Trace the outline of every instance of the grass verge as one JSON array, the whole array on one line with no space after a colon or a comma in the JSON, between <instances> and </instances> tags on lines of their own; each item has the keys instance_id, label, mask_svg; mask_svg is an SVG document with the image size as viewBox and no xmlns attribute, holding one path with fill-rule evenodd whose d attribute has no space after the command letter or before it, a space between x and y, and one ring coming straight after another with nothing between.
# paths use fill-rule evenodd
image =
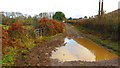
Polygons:
<instances>
[{"instance_id":1,"label":"grass verge","mask_svg":"<svg viewBox=\"0 0 120 68\"><path fill-rule=\"evenodd\" d=\"M47 40L51 40L51 39L56 37L59 36L63 35L63 33L58 33L58 34L48 37L43 37Z\"/></svg>"},{"instance_id":2,"label":"grass verge","mask_svg":"<svg viewBox=\"0 0 120 68\"><path fill-rule=\"evenodd\" d=\"M120 49L120 47L117 45L120 44L118 42L112 42L108 40L103 40L101 39L102 38L93 34L92 32L94 32L94 31L91 31L83 27L77 26L77 25L72 25L72 24L66 23L69 24L70 26L74 26L77 31L80 33L80 35L84 36L92 40L93 41L113 51L114 53L116 53L117 55L120 56L120 54L119 54L120 50L119 49ZM91 33L90 33L91 32Z\"/></svg>"}]
</instances>

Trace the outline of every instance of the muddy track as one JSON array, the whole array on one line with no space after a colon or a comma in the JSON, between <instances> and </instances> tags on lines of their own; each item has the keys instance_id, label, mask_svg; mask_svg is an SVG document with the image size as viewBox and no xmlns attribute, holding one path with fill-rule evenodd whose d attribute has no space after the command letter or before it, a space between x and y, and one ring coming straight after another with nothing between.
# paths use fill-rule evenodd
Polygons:
<instances>
[{"instance_id":1,"label":"muddy track","mask_svg":"<svg viewBox=\"0 0 120 68\"><path fill-rule=\"evenodd\" d=\"M79 38L81 37L77 31L75 30L73 26L69 26L68 24L65 24L66 29L66 33L63 34L65 35L57 37L52 39L53 40L46 41L39 43L37 43L38 46L34 48L29 52L24 54L16 60L16 66L118 66L118 58L110 60L95 62L91 62L75 61L61 63L56 60L52 60L50 57L53 50L54 51L56 47L64 46L64 38L67 36L74 38Z\"/></svg>"},{"instance_id":2,"label":"muddy track","mask_svg":"<svg viewBox=\"0 0 120 68\"><path fill-rule=\"evenodd\" d=\"M38 44L40 45L34 48L29 52L18 58L18 60L16 62L16 66L51 66L52 64L50 63L52 63L50 58L51 54L51 52L55 50L55 47L60 47L61 45L65 45L63 44L64 40L64 38L63 40L64 36L61 36L54 38L54 41L53 39L50 41L46 41L39 43Z\"/></svg>"}]
</instances>

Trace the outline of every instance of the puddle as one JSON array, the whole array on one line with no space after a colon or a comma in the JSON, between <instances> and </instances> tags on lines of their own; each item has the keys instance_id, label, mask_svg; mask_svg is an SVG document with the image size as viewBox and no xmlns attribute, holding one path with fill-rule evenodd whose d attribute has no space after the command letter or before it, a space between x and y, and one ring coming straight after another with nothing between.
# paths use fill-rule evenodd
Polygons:
<instances>
[{"instance_id":1,"label":"puddle","mask_svg":"<svg viewBox=\"0 0 120 68\"><path fill-rule=\"evenodd\" d=\"M78 60L83 61L88 61L90 62L95 61L99 61L112 59L117 57L117 55L114 55L116 54L110 52L99 46L95 43L87 39L83 38L79 39L75 39L65 38L64 41L65 46L62 46L58 48L56 48L57 50L52 52L52 56L51 57L52 59L56 59L60 61L60 62L71 61L80 61Z\"/></svg>"}]
</instances>

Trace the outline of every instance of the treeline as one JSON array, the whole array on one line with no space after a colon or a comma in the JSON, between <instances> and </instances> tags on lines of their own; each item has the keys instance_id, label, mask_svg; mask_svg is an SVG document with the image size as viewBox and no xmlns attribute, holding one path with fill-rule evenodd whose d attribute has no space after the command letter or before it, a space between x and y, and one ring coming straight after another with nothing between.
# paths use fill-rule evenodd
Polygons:
<instances>
[{"instance_id":1,"label":"treeline","mask_svg":"<svg viewBox=\"0 0 120 68\"><path fill-rule=\"evenodd\" d=\"M27 14L23 14L19 12L0 12L0 20L2 17L2 23L0 23L4 25L9 22L10 23L14 23L19 21L24 24L27 24L25 23L29 24L33 24L37 22L39 18L40 19L44 17L48 18L49 19L53 19L58 21L62 21L66 18L65 17L64 13L59 11L60 12L52 13L54 12L48 13L50 12L44 12L37 15L31 16Z\"/></svg>"},{"instance_id":2,"label":"treeline","mask_svg":"<svg viewBox=\"0 0 120 68\"><path fill-rule=\"evenodd\" d=\"M24 24L32 24L38 21L37 20L37 19L34 15L33 17L29 15L20 13L21 12L1 12L2 16L2 24L5 25L7 23L13 23L20 22Z\"/></svg>"}]
</instances>

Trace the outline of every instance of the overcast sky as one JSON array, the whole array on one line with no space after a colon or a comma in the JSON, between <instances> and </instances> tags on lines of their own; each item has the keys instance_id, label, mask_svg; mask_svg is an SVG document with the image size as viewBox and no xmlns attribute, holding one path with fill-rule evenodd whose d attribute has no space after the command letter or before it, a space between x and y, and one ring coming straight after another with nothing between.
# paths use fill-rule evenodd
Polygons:
<instances>
[{"instance_id":1,"label":"overcast sky","mask_svg":"<svg viewBox=\"0 0 120 68\"><path fill-rule=\"evenodd\" d=\"M65 14L67 18L70 17L77 17L77 18L86 16L90 16L98 14L98 6L99 0L0 0L0 11L5 11L12 12L10 11L16 12L20 12L24 14L28 14L33 16L34 14L38 14L42 12L52 12L61 11ZM110 12L115 10L118 9L118 3L120 0L104 0L104 9L106 12Z\"/></svg>"}]
</instances>

